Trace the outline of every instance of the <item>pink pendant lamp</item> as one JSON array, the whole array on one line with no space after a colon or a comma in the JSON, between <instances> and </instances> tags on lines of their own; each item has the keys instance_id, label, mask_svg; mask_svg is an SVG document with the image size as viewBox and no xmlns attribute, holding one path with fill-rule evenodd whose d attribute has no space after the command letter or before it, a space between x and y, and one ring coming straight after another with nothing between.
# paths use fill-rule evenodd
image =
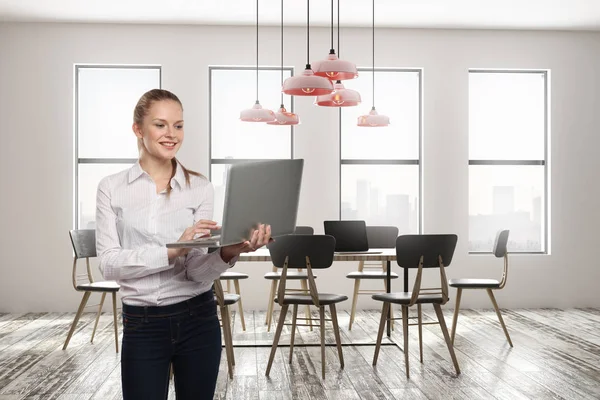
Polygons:
<instances>
[{"instance_id":1,"label":"pink pendant lamp","mask_svg":"<svg viewBox=\"0 0 600 400\"><path fill-rule=\"evenodd\" d=\"M337 81L334 87L334 91L330 94L317 97L314 104L319 106L332 107L343 107L356 106L361 103L361 99L360 95L357 91L350 89L345 88L341 81Z\"/></svg>"},{"instance_id":2,"label":"pink pendant lamp","mask_svg":"<svg viewBox=\"0 0 600 400\"><path fill-rule=\"evenodd\" d=\"M295 125L299 124L299 119L298 115L292 112L288 112L285 108L283 98L283 91L281 94L281 104L279 110L275 114L275 120L273 121L267 122L267 124L272 125ZM283 37L284 31L283 26L284 18L283 0L281 0L281 81L283 87L283 58L284 44Z\"/></svg>"},{"instance_id":3,"label":"pink pendant lamp","mask_svg":"<svg viewBox=\"0 0 600 400\"><path fill-rule=\"evenodd\" d=\"M350 89L346 89L340 80L337 80L334 86L334 91L330 94L316 97L314 104L319 106L332 107L343 107L356 106L361 103L361 99L360 95L357 91ZM338 1L338 21L337 25L338 33L338 52L340 48L340 37L339 32L340 28L339 19L339 0ZM333 46L333 0L332 2L332 48Z\"/></svg>"},{"instance_id":4,"label":"pink pendant lamp","mask_svg":"<svg viewBox=\"0 0 600 400\"><path fill-rule=\"evenodd\" d=\"M269 122L275 120L275 115L273 111L267 109L263 109L258 99L258 65L259 43L258 31L259 27L258 22L258 0L256 2L256 98L256 102L252 108L241 111L240 115L240 119L245 122Z\"/></svg>"},{"instance_id":5,"label":"pink pendant lamp","mask_svg":"<svg viewBox=\"0 0 600 400\"><path fill-rule=\"evenodd\" d=\"M293 76L285 80L282 88L282 92L289 95L300 96L318 96L328 94L334 90L332 82L328 79L315 75L311 67L309 59L309 46L310 42L309 35L309 20L310 0L307 0L307 62L306 67L302 74L298 76Z\"/></svg>"},{"instance_id":6,"label":"pink pendant lamp","mask_svg":"<svg viewBox=\"0 0 600 400\"><path fill-rule=\"evenodd\" d=\"M371 110L369 114L358 117L357 126L362 127L387 127L390 122L388 116L378 114L374 105L375 96L374 93L375 82L374 78L375 74L375 64L374 59L375 51L374 47L375 41L374 37L375 33L375 0L373 0L372 5L373 12L372 21L372 74L372 85L373 105Z\"/></svg>"},{"instance_id":7,"label":"pink pendant lamp","mask_svg":"<svg viewBox=\"0 0 600 400\"><path fill-rule=\"evenodd\" d=\"M333 10L334 2L331 0L331 45L330 52L326 59L312 64L315 75L324 77L333 81L338 81L352 79L358 77L358 71L355 64L348 61L340 60L336 54L333 45ZM339 0L338 1L338 53L339 51Z\"/></svg>"}]
</instances>

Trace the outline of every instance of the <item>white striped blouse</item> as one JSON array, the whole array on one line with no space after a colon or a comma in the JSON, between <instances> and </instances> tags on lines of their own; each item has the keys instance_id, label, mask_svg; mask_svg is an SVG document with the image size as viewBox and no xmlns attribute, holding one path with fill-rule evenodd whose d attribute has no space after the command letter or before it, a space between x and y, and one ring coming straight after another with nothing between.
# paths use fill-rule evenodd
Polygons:
<instances>
[{"instance_id":1,"label":"white striped blouse","mask_svg":"<svg viewBox=\"0 0 600 400\"><path fill-rule=\"evenodd\" d=\"M169 263L166 244L177 241L185 229L201 219L212 219L214 188L206 178L190 175L190 186L187 186L182 168L178 165L174 176L171 180L171 192L168 197L165 191L157 195L155 183L138 163L127 170L105 177L98 185L96 212L96 243L101 271L105 279L117 281L121 287L120 293L125 304L140 306L161 306L181 302L211 289L212 283L233 263L226 263L221 259L219 251L208 254L206 249L193 249L184 257L179 257Z\"/></svg>"}]
</instances>

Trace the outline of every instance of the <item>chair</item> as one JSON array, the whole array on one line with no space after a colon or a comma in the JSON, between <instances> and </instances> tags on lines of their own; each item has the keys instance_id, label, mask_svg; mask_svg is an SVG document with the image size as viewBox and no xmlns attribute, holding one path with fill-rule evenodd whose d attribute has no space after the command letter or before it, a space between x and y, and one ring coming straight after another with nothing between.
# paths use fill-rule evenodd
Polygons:
<instances>
[{"instance_id":1,"label":"chair","mask_svg":"<svg viewBox=\"0 0 600 400\"><path fill-rule=\"evenodd\" d=\"M223 336L225 344L227 364L228 364L228 372L230 379L233 379L233 366L235 366L235 361L231 328L232 322L230 316L229 306L234 304L240 301L241 295L229 293L225 294L220 281L220 278L214 281L213 288L215 296L215 300L220 311L221 317L221 323L223 330Z\"/></svg>"},{"instance_id":2,"label":"chair","mask_svg":"<svg viewBox=\"0 0 600 400\"><path fill-rule=\"evenodd\" d=\"M289 359L290 364L292 360L296 326L306 326L306 324L296 324L298 305L313 305L319 308L320 322L320 334L322 373L322 378L325 379L325 306L329 306L331 318L327 320L332 322L341 368L345 368L335 304L342 302L348 299L346 295L323 293L318 292L313 275L313 269L322 269L329 268L333 262L335 247L335 239L328 235L291 235L278 238L268 246L273 264L278 268L282 268L281 279L276 300L281 307L281 311L265 375L269 376L289 306L293 304L293 309ZM306 269L308 277L309 293L296 293L292 294L286 293L286 287L288 272L288 268Z\"/></svg>"},{"instance_id":3,"label":"chair","mask_svg":"<svg viewBox=\"0 0 600 400\"><path fill-rule=\"evenodd\" d=\"M489 296L493 305L500 323L510 347L513 347L513 345L494 295L493 290L503 289L506 283L508 268L508 258L507 245L509 234L509 230L502 230L497 233L493 250L493 254L498 258L504 258L504 268L501 281L490 279L467 279L463 278L457 279L450 279L449 284L452 287L457 288L456 304L454 312L451 336L452 343L454 343L456 329L462 292L463 289L485 289Z\"/></svg>"},{"instance_id":4,"label":"chair","mask_svg":"<svg viewBox=\"0 0 600 400\"><path fill-rule=\"evenodd\" d=\"M355 280L349 326L350 331L354 321L358 297L359 295L374 294L387 291L387 261L376 262L374 263L359 261L358 271L353 271L346 275L347 278ZM398 236L398 228L390 226L367 226L367 237L369 248L394 248L396 244L396 239ZM362 279L373 280L383 280L385 290L360 290L360 284ZM398 275L392 272L391 279L397 279Z\"/></svg>"},{"instance_id":5,"label":"chair","mask_svg":"<svg viewBox=\"0 0 600 400\"><path fill-rule=\"evenodd\" d=\"M95 282L91 271L89 259L97 256L96 249L96 245L95 230L91 229L73 230L69 232L74 252L74 256L72 274L72 281L74 289L79 292L84 292L83 296L63 347L63 351L67 348L79 320L90 296L93 292L102 293L102 295L97 314L91 339L91 344L93 342L106 294L111 292L112 296L114 322L115 344L117 353L119 352L116 295L120 288L116 282L112 281L105 281ZM85 257L87 270L85 274L77 274L77 261Z\"/></svg>"},{"instance_id":6,"label":"chair","mask_svg":"<svg viewBox=\"0 0 600 400\"><path fill-rule=\"evenodd\" d=\"M242 300L241 295L239 281L244 279L248 279L249 275L241 272L226 271L219 276L221 281L227 281L227 293L232 293L231 286L231 281L233 281L235 289L235 294L239 295L238 308L238 312L240 319L243 331L246 331L245 321L244 317Z\"/></svg>"},{"instance_id":7,"label":"chair","mask_svg":"<svg viewBox=\"0 0 600 400\"><path fill-rule=\"evenodd\" d=\"M277 285L281 278L281 271L280 273L274 265L272 272L266 273L263 278L271 281L271 286L269 295L266 319L265 324L268 326L267 331L270 332L270 331L274 309L274 300L277 288ZM288 272L287 279L300 281L301 289L287 288L288 291L308 292L307 278L308 280L308 275L299 268L296 272ZM294 233L298 235L314 235L314 229L309 226L297 226ZM312 332L312 320L309 305L306 308L306 316L309 322L310 329Z\"/></svg>"},{"instance_id":8,"label":"chair","mask_svg":"<svg viewBox=\"0 0 600 400\"><path fill-rule=\"evenodd\" d=\"M406 375L409 379L408 324L408 308L417 304L418 311L419 342L420 350L420 361L423 363L422 337L421 304L432 304L434 308L453 363L458 376L460 371L441 308L448 300L448 283L445 273L445 267L449 266L456 246L457 236L453 234L444 235L403 235L397 238L396 243L397 264L403 268L418 268L412 292L401 292L377 294L372 296L373 300L382 301L383 305L376 346L372 365L376 365L384 329L388 316L390 304L399 304L402 308L402 316ZM428 288L421 288L422 275L425 268L438 268L440 276L440 287Z\"/></svg>"}]
</instances>

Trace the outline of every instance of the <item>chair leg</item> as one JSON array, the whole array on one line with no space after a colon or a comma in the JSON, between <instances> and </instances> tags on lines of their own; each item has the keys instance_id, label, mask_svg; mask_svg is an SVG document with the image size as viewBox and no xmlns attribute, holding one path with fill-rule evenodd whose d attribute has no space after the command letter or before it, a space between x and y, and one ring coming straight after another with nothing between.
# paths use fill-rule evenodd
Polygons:
<instances>
[{"instance_id":1,"label":"chair leg","mask_svg":"<svg viewBox=\"0 0 600 400\"><path fill-rule=\"evenodd\" d=\"M340 364L341 368L344 369L344 361L341 343L341 340L339 328L336 307L334 303L329 306L335 336Z\"/></svg>"},{"instance_id":2,"label":"chair leg","mask_svg":"<svg viewBox=\"0 0 600 400\"><path fill-rule=\"evenodd\" d=\"M375 366L377 363L378 356L380 349L381 344L384 330L385 330L386 324L390 303L386 302L383 302L379 327L376 345L375 351L374 353L372 365Z\"/></svg>"},{"instance_id":3,"label":"chair leg","mask_svg":"<svg viewBox=\"0 0 600 400\"><path fill-rule=\"evenodd\" d=\"M270 332L271 325L274 308L274 302L275 294L277 286L277 282L278 281L274 280L271 283L271 288L269 296L269 301L267 309L266 322L264 323L268 326L267 327L268 332Z\"/></svg>"},{"instance_id":4,"label":"chair leg","mask_svg":"<svg viewBox=\"0 0 600 400\"><path fill-rule=\"evenodd\" d=\"M393 307L391 303L390 302L389 315L389 321L390 329L393 330L394 330ZM387 279L385 279L383 280L384 284L384 289L387 293L387 287L388 287L387 283ZM385 267L384 270L385 271L386 271Z\"/></svg>"},{"instance_id":5,"label":"chair leg","mask_svg":"<svg viewBox=\"0 0 600 400\"><path fill-rule=\"evenodd\" d=\"M97 327L102 310L106 295L106 292L103 292L102 294L100 303L96 318L90 343L93 343Z\"/></svg>"},{"instance_id":6,"label":"chair leg","mask_svg":"<svg viewBox=\"0 0 600 400\"><path fill-rule=\"evenodd\" d=\"M420 362L423 363L423 350L422 329L422 311L421 304L417 304L418 314L418 324L419 344L420 358Z\"/></svg>"},{"instance_id":7,"label":"chair leg","mask_svg":"<svg viewBox=\"0 0 600 400\"><path fill-rule=\"evenodd\" d=\"M308 304L306 307L306 313L305 318L307 318L310 327L310 331L313 331L312 317L311 314L310 306ZM304 279L300 281L301 285L301 288L307 293L309 292L308 287L307 281Z\"/></svg>"},{"instance_id":8,"label":"chair leg","mask_svg":"<svg viewBox=\"0 0 600 400\"><path fill-rule=\"evenodd\" d=\"M243 310L242 298L240 292L240 288L239 281L235 279L234 284L236 294L240 295L240 298L238 302L238 310L240 317L242 327L243 331L246 331L246 327L245 322Z\"/></svg>"},{"instance_id":9,"label":"chair leg","mask_svg":"<svg viewBox=\"0 0 600 400\"><path fill-rule=\"evenodd\" d=\"M288 304L283 304L281 308L280 315L273 342L267 367L265 375L269 376L271 368L273 363L283 326L285 322L285 319L289 306Z\"/></svg>"},{"instance_id":10,"label":"chair leg","mask_svg":"<svg viewBox=\"0 0 600 400\"><path fill-rule=\"evenodd\" d=\"M408 306L402 305L402 315L403 329L404 347L403 351L404 351L405 364L406 374L407 379L410 378L409 366L408 335Z\"/></svg>"},{"instance_id":11,"label":"chair leg","mask_svg":"<svg viewBox=\"0 0 600 400\"><path fill-rule=\"evenodd\" d=\"M115 341L116 351L118 354L119 350L119 336L118 332L117 311L117 296L116 298L117 293L113 291L112 295L113 311L114 328L115 336Z\"/></svg>"},{"instance_id":12,"label":"chair leg","mask_svg":"<svg viewBox=\"0 0 600 400\"><path fill-rule=\"evenodd\" d=\"M353 296L352 298L351 315L350 314L349 328L347 329L351 330L353 322L354 322L355 315L360 285L360 279L355 279Z\"/></svg>"},{"instance_id":13,"label":"chair leg","mask_svg":"<svg viewBox=\"0 0 600 400\"><path fill-rule=\"evenodd\" d=\"M290 342L289 357L289 361L290 365L292 363L293 353L293 348L294 344L296 327L296 323L298 308L298 304L293 304L292 328Z\"/></svg>"},{"instance_id":14,"label":"chair leg","mask_svg":"<svg viewBox=\"0 0 600 400\"><path fill-rule=\"evenodd\" d=\"M228 306L220 307L223 331L223 335L225 344L228 372L230 379L233 379L233 367L235 364L233 350L232 346L231 329Z\"/></svg>"},{"instance_id":15,"label":"chair leg","mask_svg":"<svg viewBox=\"0 0 600 400\"><path fill-rule=\"evenodd\" d=\"M75 316L71 327L68 333L68 335L64 344L63 349L64 350L66 349L75 330L77 324L82 314L86 304L91 294L91 292L85 292L80 303L79 307Z\"/></svg>"},{"instance_id":16,"label":"chair leg","mask_svg":"<svg viewBox=\"0 0 600 400\"><path fill-rule=\"evenodd\" d=\"M461 298L462 292L462 288L457 288L456 301L455 309L454 311L452 327L451 334L451 342L454 346L455 336L456 330L459 312Z\"/></svg>"},{"instance_id":17,"label":"chair leg","mask_svg":"<svg viewBox=\"0 0 600 400\"><path fill-rule=\"evenodd\" d=\"M319 308L320 320L320 329L321 349L321 353L322 373L322 379L325 379L325 310L324 306L320 306Z\"/></svg>"},{"instance_id":18,"label":"chair leg","mask_svg":"<svg viewBox=\"0 0 600 400\"><path fill-rule=\"evenodd\" d=\"M492 302L499 320L504 332L508 342L511 347L513 347L513 345L506 327L504 322L500 311L494 295L492 289L487 289L488 294Z\"/></svg>"},{"instance_id":19,"label":"chair leg","mask_svg":"<svg viewBox=\"0 0 600 400\"><path fill-rule=\"evenodd\" d=\"M433 304L440 326L450 354L452 360L457 374L458 375L460 374L460 370L456 356L454 350L453 345L451 342L447 327L445 323L445 319L440 304Z\"/></svg>"}]
</instances>

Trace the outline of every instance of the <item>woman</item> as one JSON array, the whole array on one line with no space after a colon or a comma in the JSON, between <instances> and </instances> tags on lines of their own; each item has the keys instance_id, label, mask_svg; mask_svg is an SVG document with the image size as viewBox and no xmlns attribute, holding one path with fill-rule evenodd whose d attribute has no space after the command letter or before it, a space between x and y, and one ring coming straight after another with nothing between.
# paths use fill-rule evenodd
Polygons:
<instances>
[{"instance_id":1,"label":"woman","mask_svg":"<svg viewBox=\"0 0 600 400\"><path fill-rule=\"evenodd\" d=\"M175 158L184 138L182 103L174 94L165 90L154 89L144 94L135 107L133 130L138 139L139 161L129 169L105 178L99 183L97 193L96 238L101 271L105 279L118 281L123 303L123 340L121 361L123 400L138 400L167 399L169 372L172 363L177 400L213 399L221 355L221 335L212 288L213 281L234 264L240 253L253 251L270 241L270 226L261 225L245 243L223 247L208 255L206 249L166 249L165 243L190 240L220 228L212 219L213 207L213 187L206 178L183 167Z\"/></svg>"}]
</instances>

